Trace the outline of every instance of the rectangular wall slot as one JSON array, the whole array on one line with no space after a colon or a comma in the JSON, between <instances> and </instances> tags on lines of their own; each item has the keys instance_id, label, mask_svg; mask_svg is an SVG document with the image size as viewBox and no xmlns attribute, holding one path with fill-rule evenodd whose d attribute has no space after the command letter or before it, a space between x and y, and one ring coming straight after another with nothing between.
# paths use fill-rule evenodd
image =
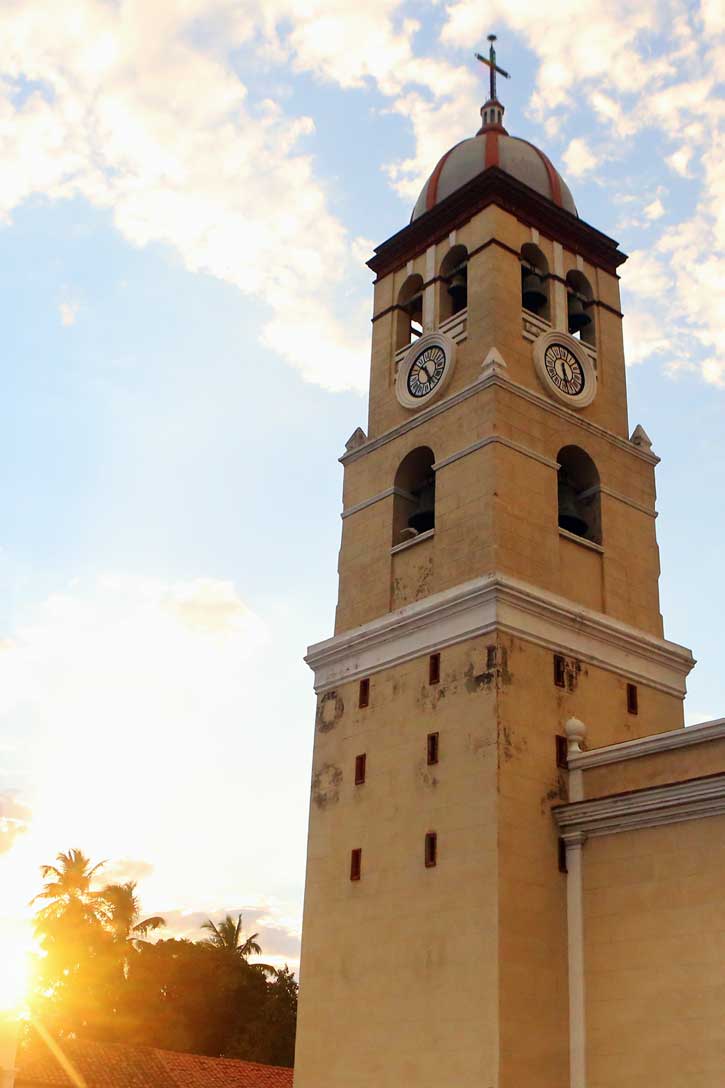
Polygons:
<instances>
[{"instance_id":1,"label":"rectangular wall slot","mask_svg":"<svg viewBox=\"0 0 725 1088\"><path fill-rule=\"evenodd\" d=\"M439 760L439 732L429 733L427 737L427 764L432 765L437 764Z\"/></svg>"},{"instance_id":2,"label":"rectangular wall slot","mask_svg":"<svg viewBox=\"0 0 725 1088\"><path fill-rule=\"evenodd\" d=\"M568 873L566 843L561 837L558 841L558 871L564 874Z\"/></svg>"},{"instance_id":3,"label":"rectangular wall slot","mask_svg":"<svg viewBox=\"0 0 725 1088\"><path fill-rule=\"evenodd\" d=\"M360 785L365 782L366 774L366 753L355 756L355 784Z\"/></svg>"},{"instance_id":4,"label":"rectangular wall slot","mask_svg":"<svg viewBox=\"0 0 725 1088\"><path fill-rule=\"evenodd\" d=\"M559 654L555 654L553 659L554 673L554 682L556 686L564 688L566 685L566 662L564 656Z\"/></svg>"},{"instance_id":5,"label":"rectangular wall slot","mask_svg":"<svg viewBox=\"0 0 725 1088\"><path fill-rule=\"evenodd\" d=\"M627 687L627 709L629 714L636 715L638 714L638 692L637 685L628 682Z\"/></svg>"},{"instance_id":6,"label":"rectangular wall slot","mask_svg":"<svg viewBox=\"0 0 725 1088\"><path fill-rule=\"evenodd\" d=\"M437 684L440 680L440 653L435 653L430 655L429 662L429 684Z\"/></svg>"},{"instance_id":7,"label":"rectangular wall slot","mask_svg":"<svg viewBox=\"0 0 725 1088\"><path fill-rule=\"evenodd\" d=\"M359 689L359 708L365 708L369 706L370 686L370 678L365 678L360 680Z\"/></svg>"},{"instance_id":8,"label":"rectangular wall slot","mask_svg":"<svg viewBox=\"0 0 725 1088\"><path fill-rule=\"evenodd\" d=\"M428 832L425 837L425 863L426 867L435 867L437 863L437 832Z\"/></svg>"},{"instance_id":9,"label":"rectangular wall slot","mask_svg":"<svg viewBox=\"0 0 725 1088\"><path fill-rule=\"evenodd\" d=\"M568 765L568 741L565 735L555 735L556 753L556 765L558 768L567 769Z\"/></svg>"},{"instance_id":10,"label":"rectangular wall slot","mask_svg":"<svg viewBox=\"0 0 725 1088\"><path fill-rule=\"evenodd\" d=\"M351 851L350 876L350 881L356 881L360 880L361 876L362 850L361 848L356 848Z\"/></svg>"}]
</instances>

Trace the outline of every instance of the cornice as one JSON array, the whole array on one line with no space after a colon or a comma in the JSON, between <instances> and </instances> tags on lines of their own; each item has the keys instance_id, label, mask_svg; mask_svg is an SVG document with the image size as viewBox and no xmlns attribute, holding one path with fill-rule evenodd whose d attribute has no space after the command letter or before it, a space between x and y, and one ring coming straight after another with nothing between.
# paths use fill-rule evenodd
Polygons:
<instances>
[{"instance_id":1,"label":"cornice","mask_svg":"<svg viewBox=\"0 0 725 1088\"><path fill-rule=\"evenodd\" d=\"M629 760L658 754L725 738L725 719L718 719L697 725L648 736L593 750L569 755L568 766L570 770L586 770Z\"/></svg>"},{"instance_id":2,"label":"cornice","mask_svg":"<svg viewBox=\"0 0 725 1088\"><path fill-rule=\"evenodd\" d=\"M613 274L628 257L618 249L618 243L571 213L557 206L537 192L497 167L489 167L375 249L375 254L367 263L379 280L446 236L488 205L494 204L515 215L521 220L585 258L588 262Z\"/></svg>"},{"instance_id":3,"label":"cornice","mask_svg":"<svg viewBox=\"0 0 725 1088\"><path fill-rule=\"evenodd\" d=\"M306 661L315 673L315 689L319 691L385 669L451 645L498 630L558 652L568 653L586 662L682 698L685 692L685 678L695 663L690 650L648 634L612 618L515 579L497 573L486 575L433 595L375 619L366 624L309 647Z\"/></svg>"},{"instance_id":4,"label":"cornice","mask_svg":"<svg viewBox=\"0 0 725 1088\"><path fill-rule=\"evenodd\" d=\"M725 774L721 773L662 786L650 787L600 798L557 806L551 810L564 842L580 842L584 839L725 814Z\"/></svg>"},{"instance_id":5,"label":"cornice","mask_svg":"<svg viewBox=\"0 0 725 1088\"><path fill-rule=\"evenodd\" d=\"M539 453L522 444L497 433L493 433L473 443L434 463L432 467L435 472L491 444L499 444L522 454L555 470L559 469L558 462Z\"/></svg>"},{"instance_id":6,"label":"cornice","mask_svg":"<svg viewBox=\"0 0 725 1088\"><path fill-rule=\"evenodd\" d=\"M456 393L442 399L409 419L339 457L340 463L346 465L376 450L469 398L492 387L497 387L523 399L554 415L571 423L652 465L657 465L660 459L650 451L641 448L609 431L572 410L551 401L546 396L519 384L499 372L486 374Z\"/></svg>"}]
</instances>

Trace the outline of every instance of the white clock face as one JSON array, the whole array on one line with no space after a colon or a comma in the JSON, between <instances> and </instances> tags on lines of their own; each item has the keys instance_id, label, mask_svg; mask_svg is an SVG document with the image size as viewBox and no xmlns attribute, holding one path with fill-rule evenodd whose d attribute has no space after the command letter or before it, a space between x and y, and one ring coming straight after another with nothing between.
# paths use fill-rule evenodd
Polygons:
<instances>
[{"instance_id":1,"label":"white clock face","mask_svg":"<svg viewBox=\"0 0 725 1088\"><path fill-rule=\"evenodd\" d=\"M595 362L591 354L576 340L565 332L553 330L537 337L533 346L534 365L541 383L548 394L569 408L579 410L591 404L597 393L597 375Z\"/></svg>"},{"instance_id":2,"label":"white clock face","mask_svg":"<svg viewBox=\"0 0 725 1088\"><path fill-rule=\"evenodd\" d=\"M399 361L395 389L398 400L403 407L413 410L422 409L431 400L439 396L450 379L455 360L455 343L447 334L435 332L425 334L415 343L411 345Z\"/></svg>"},{"instance_id":3,"label":"white clock face","mask_svg":"<svg viewBox=\"0 0 725 1088\"><path fill-rule=\"evenodd\" d=\"M415 357L408 370L407 381L407 389L410 395L418 400L424 398L434 390L443 377L447 363L447 358L444 350L439 344L433 344L423 348Z\"/></svg>"},{"instance_id":4,"label":"white clock face","mask_svg":"<svg viewBox=\"0 0 725 1088\"><path fill-rule=\"evenodd\" d=\"M555 386L563 393L568 396L578 396L585 390L586 379L583 367L571 350L564 344L554 342L549 344L544 353L544 366L549 377Z\"/></svg>"}]
</instances>

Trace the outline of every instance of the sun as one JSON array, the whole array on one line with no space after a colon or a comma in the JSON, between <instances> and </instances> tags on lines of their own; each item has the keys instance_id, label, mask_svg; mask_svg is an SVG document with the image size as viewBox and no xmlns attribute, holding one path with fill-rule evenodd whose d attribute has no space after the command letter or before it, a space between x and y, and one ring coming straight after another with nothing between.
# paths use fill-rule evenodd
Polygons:
<instances>
[{"instance_id":1,"label":"sun","mask_svg":"<svg viewBox=\"0 0 725 1088\"><path fill-rule=\"evenodd\" d=\"M17 944L0 944L0 1016L15 1015L21 1016L24 1012L28 993L30 968L29 960L30 954L28 948Z\"/></svg>"}]
</instances>

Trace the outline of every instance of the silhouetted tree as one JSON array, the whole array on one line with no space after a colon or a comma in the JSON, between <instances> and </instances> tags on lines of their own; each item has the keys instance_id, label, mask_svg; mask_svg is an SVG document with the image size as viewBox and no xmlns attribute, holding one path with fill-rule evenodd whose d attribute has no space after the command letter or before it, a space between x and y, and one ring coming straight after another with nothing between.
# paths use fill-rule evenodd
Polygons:
<instances>
[{"instance_id":1,"label":"silhouetted tree","mask_svg":"<svg viewBox=\"0 0 725 1088\"><path fill-rule=\"evenodd\" d=\"M257 933L243 936L241 913L235 920L230 914L216 923L209 918L201 927L209 935L198 941L176 939L149 941L147 937L166 924L160 915L143 918L135 881L107 884L98 891L92 885L104 863L94 865L78 848L58 855L55 864L41 867L44 886L32 902L42 902L35 916L35 928L43 950L32 1012L58 1037L69 1034L216 1055L233 1056L271 1064L291 1065L293 1060L298 986L288 968L278 971L268 964L248 963L248 956L262 953Z\"/></svg>"}]
</instances>

